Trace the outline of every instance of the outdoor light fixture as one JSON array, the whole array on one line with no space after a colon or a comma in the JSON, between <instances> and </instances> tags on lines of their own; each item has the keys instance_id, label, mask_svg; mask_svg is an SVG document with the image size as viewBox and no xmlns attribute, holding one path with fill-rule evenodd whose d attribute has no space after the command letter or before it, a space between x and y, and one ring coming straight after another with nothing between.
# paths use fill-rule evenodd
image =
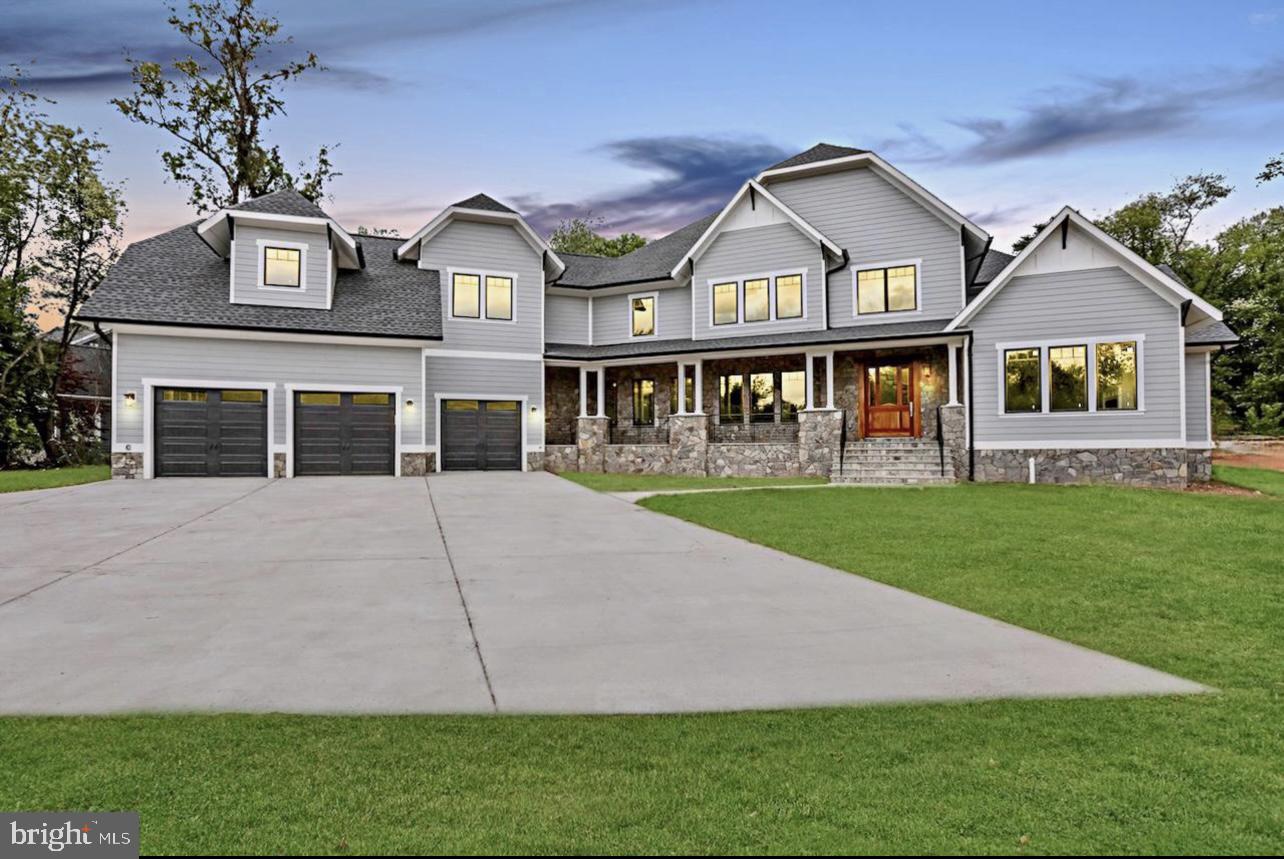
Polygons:
<instances>
[{"instance_id":1,"label":"outdoor light fixture","mask_svg":"<svg viewBox=\"0 0 1284 859\"><path fill-rule=\"evenodd\" d=\"M133 406L136 401L136 393L133 391L127 391L124 395L124 401L126 406Z\"/></svg>"},{"instance_id":2,"label":"outdoor light fixture","mask_svg":"<svg viewBox=\"0 0 1284 859\"><path fill-rule=\"evenodd\" d=\"M533 416L534 415L538 413L538 406L536 405L531 405L530 408L530 412Z\"/></svg>"},{"instance_id":3,"label":"outdoor light fixture","mask_svg":"<svg viewBox=\"0 0 1284 859\"><path fill-rule=\"evenodd\" d=\"M414 401L409 399L408 398L405 402L405 407L408 408L413 408L414 406Z\"/></svg>"}]
</instances>

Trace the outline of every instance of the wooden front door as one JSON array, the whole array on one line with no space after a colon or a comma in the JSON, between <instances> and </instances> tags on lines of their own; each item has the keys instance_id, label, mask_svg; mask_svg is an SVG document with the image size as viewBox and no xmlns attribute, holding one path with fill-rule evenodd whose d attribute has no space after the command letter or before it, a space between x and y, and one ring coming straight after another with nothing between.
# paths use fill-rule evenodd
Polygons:
<instances>
[{"instance_id":1,"label":"wooden front door","mask_svg":"<svg viewBox=\"0 0 1284 859\"><path fill-rule=\"evenodd\" d=\"M920 435L920 425L918 386L918 367L916 362L872 365L866 367L864 402L864 434L868 437L916 437Z\"/></svg>"}]
</instances>

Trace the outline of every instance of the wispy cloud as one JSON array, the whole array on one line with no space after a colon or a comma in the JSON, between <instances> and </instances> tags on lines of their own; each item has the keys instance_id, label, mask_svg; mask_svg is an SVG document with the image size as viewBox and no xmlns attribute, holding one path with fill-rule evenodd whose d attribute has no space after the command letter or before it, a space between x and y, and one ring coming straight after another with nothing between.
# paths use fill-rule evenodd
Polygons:
<instances>
[{"instance_id":1,"label":"wispy cloud","mask_svg":"<svg viewBox=\"0 0 1284 859\"><path fill-rule=\"evenodd\" d=\"M981 116L950 120L950 124L968 134L959 145L949 146L913 127L902 127L902 134L882 142L882 149L907 161L941 161L980 164L1059 154L1098 145L1148 139L1194 128L1206 122L1210 114L1231 107L1284 103L1284 60L1276 60L1256 67L1237 71L1208 70L1196 78L1178 81L1149 81L1134 77L1095 78L1075 87L1050 90L1035 94L1013 117Z\"/></svg>"},{"instance_id":2,"label":"wispy cloud","mask_svg":"<svg viewBox=\"0 0 1284 859\"><path fill-rule=\"evenodd\" d=\"M562 220L591 213L604 219L613 231L636 231L648 235L660 235L698 219L720 208L745 180L772 163L787 157L790 153L769 142L752 138L730 138L699 136L657 136L612 141L596 149L619 162L656 174L656 178L645 184L572 202L546 202L538 195L517 196L512 201L536 229L547 233Z\"/></svg>"}]
</instances>

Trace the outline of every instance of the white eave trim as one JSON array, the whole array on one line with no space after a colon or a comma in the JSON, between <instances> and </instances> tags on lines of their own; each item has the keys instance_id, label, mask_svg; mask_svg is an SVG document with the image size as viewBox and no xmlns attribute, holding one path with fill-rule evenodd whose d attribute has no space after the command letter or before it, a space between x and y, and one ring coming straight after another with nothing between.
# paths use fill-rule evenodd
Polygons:
<instances>
[{"instance_id":1,"label":"white eave trim","mask_svg":"<svg viewBox=\"0 0 1284 859\"><path fill-rule=\"evenodd\" d=\"M248 221L259 221L320 227L328 227L332 234L339 239L354 261L358 259L357 241L333 219L308 216L294 216L224 208L216 212L200 223L195 230L203 239L212 230L227 218L238 217Z\"/></svg>"},{"instance_id":2,"label":"white eave trim","mask_svg":"<svg viewBox=\"0 0 1284 859\"><path fill-rule=\"evenodd\" d=\"M791 223L815 243L827 250L835 257L842 258L842 249L824 235L771 193L756 180L751 179L746 182L705 231L673 268L670 273L671 278L678 278L688 263L699 258L712 243L719 233L725 220L747 194L752 192L760 196L786 216Z\"/></svg>"},{"instance_id":3,"label":"white eave trim","mask_svg":"<svg viewBox=\"0 0 1284 859\"><path fill-rule=\"evenodd\" d=\"M1177 298L1178 302L1189 301L1198 309L1214 320L1222 321L1222 312L1198 296L1178 281L1141 257L1067 205L1048 224L990 283L985 289L946 326L946 331L951 331L971 321L978 313L1012 278L1020 267L1044 241L1059 230L1063 221L1067 220L1090 238L1095 239L1122 257L1126 262L1152 281L1146 285L1167 291Z\"/></svg>"},{"instance_id":4,"label":"white eave trim","mask_svg":"<svg viewBox=\"0 0 1284 859\"><path fill-rule=\"evenodd\" d=\"M566 266L551 248L525 221L520 215L513 213L451 206L440 213L397 248L395 252L396 259L404 259L423 241L429 239L457 217L464 217L469 220L493 223L507 224L513 226L532 248L547 255L554 267L554 276L558 276L565 270Z\"/></svg>"},{"instance_id":5,"label":"white eave trim","mask_svg":"<svg viewBox=\"0 0 1284 859\"><path fill-rule=\"evenodd\" d=\"M792 167L763 170L755 179L760 182L786 178L836 168L867 166L874 168L883 176L924 203L938 214L954 224L965 227L981 240L989 240L990 234L920 185L908 176L874 153L866 152Z\"/></svg>"}]
</instances>

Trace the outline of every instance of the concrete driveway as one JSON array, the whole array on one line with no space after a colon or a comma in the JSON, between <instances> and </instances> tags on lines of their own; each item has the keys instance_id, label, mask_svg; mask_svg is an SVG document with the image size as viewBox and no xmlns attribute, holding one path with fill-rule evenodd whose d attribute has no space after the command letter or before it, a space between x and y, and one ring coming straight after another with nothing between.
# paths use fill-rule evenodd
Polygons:
<instances>
[{"instance_id":1,"label":"concrete driveway","mask_svg":"<svg viewBox=\"0 0 1284 859\"><path fill-rule=\"evenodd\" d=\"M458 474L419 479L173 480L121 481L0 497L0 713L81 713L144 710L347 712L645 712L789 707L886 701L1197 692L1196 684L687 524L543 474Z\"/></svg>"}]
</instances>

